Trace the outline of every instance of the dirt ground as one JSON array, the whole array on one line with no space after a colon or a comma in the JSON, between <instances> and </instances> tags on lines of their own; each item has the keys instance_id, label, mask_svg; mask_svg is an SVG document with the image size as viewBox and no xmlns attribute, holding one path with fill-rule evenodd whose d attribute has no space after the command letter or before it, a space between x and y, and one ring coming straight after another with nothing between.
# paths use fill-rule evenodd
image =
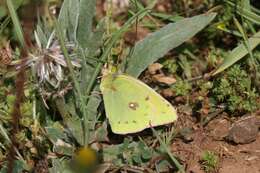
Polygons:
<instances>
[{"instance_id":1,"label":"dirt ground","mask_svg":"<svg viewBox=\"0 0 260 173\"><path fill-rule=\"evenodd\" d=\"M241 118L241 117L235 120L231 120L230 118L223 114L211 121L209 123L206 127L199 127L194 123L192 122L192 118L187 115L181 118L183 123L184 121L187 126L187 124L192 125L193 132L189 134L190 141L186 141L180 138L172 144L171 150L181 159L186 167L188 173L203 173L204 171L201 166L200 161L203 152L207 151L211 151L219 156L219 162L217 170L214 172L223 173L260 173L260 134L259 131L255 139L251 142L244 144L237 144L226 140L226 136L230 133L230 130L234 122L238 122ZM243 134L242 130L240 133Z\"/></svg>"}]
</instances>

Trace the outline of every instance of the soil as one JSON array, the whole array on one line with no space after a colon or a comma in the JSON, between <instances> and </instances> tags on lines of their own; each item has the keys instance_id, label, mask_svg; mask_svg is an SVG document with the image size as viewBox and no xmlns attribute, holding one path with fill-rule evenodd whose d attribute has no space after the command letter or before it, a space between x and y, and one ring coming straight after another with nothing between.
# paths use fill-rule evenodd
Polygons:
<instances>
[{"instance_id":1,"label":"soil","mask_svg":"<svg viewBox=\"0 0 260 173\"><path fill-rule=\"evenodd\" d=\"M233 141L227 140L227 136L231 135L235 132L233 127L237 125L237 122L241 124L241 117L236 120L232 122L230 118L223 114L208 123L207 127L200 127L195 123L192 122L192 118L188 117L188 115L185 115L181 118L184 123L190 125L187 127L193 127L193 132L189 136L193 139L189 142L180 138L176 141L174 141L171 147L172 151L175 155L179 157L183 164L186 168L186 173L204 173L201 163L202 154L206 151L210 151L215 153L219 158L219 162L218 166L214 172L221 173L260 173L260 135L259 130L257 135L252 139L245 144L237 144ZM240 134L243 134L243 128L237 128L239 129L234 133L238 134L240 129ZM254 117L250 120L255 119L257 125L259 119ZM238 140L244 140L242 135ZM179 124L177 126L183 126L183 124ZM246 134L249 136L251 134Z\"/></svg>"}]
</instances>

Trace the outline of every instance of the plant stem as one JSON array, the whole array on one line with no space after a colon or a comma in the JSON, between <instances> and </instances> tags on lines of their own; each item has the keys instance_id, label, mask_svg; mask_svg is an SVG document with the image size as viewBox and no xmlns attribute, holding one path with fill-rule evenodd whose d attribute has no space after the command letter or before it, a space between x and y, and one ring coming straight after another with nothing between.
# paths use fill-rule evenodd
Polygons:
<instances>
[{"instance_id":1,"label":"plant stem","mask_svg":"<svg viewBox=\"0 0 260 173\"><path fill-rule=\"evenodd\" d=\"M69 54L67 50L65 44L65 40L62 31L58 22L55 18L54 20L54 24L60 44L61 48L65 58L70 74L71 78L73 81L76 91L76 96L78 96L80 103L80 108L82 105L82 109L81 109L83 117L83 122L84 134L83 139L84 137L84 144L87 145L89 141L88 142L89 138L88 119L87 111L86 107L85 100L81 91L79 82L77 80L75 73L74 73L72 64L70 60Z\"/></svg>"}]
</instances>

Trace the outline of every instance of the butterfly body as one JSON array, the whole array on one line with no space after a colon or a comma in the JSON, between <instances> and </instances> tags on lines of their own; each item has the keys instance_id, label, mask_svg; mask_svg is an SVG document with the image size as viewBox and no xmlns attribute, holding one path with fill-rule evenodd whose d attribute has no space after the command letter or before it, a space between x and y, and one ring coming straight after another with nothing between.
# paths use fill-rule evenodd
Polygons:
<instances>
[{"instance_id":1,"label":"butterfly body","mask_svg":"<svg viewBox=\"0 0 260 173\"><path fill-rule=\"evenodd\" d=\"M151 88L139 80L127 75L121 74L120 75L114 74L108 74L102 78L101 84L100 88L103 95L106 113L110 123L112 131L117 134L122 134L135 133L143 130L152 126L157 126L170 123L177 119L177 115L176 111L169 102L157 93Z\"/></svg>"}]
</instances>

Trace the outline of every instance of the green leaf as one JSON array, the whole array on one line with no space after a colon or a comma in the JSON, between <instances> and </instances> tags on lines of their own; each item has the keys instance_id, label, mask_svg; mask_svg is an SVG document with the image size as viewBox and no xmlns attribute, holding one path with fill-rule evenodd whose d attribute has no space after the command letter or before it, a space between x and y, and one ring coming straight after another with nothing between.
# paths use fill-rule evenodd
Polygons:
<instances>
[{"instance_id":1,"label":"green leaf","mask_svg":"<svg viewBox=\"0 0 260 173\"><path fill-rule=\"evenodd\" d=\"M3 32L7 27L10 22L10 17L9 16L7 17L1 22L1 24L0 24L0 34L2 34ZM0 8L0 11L1 11L1 8ZM1 13L1 12L0 13ZM0 14L1 15L1 14Z\"/></svg>"},{"instance_id":2,"label":"green leaf","mask_svg":"<svg viewBox=\"0 0 260 173\"><path fill-rule=\"evenodd\" d=\"M182 20L177 21L176 23L172 23L167 25L158 31L153 33L144 39L145 40L140 41L135 45L133 53L129 59L127 68L126 73L131 75L137 78L143 70L144 70L151 64L166 54L170 50L180 45L191 38L197 33L201 30L213 20L217 13L211 13L207 14L200 15L190 18L186 18Z\"/></svg>"},{"instance_id":3,"label":"green leaf","mask_svg":"<svg viewBox=\"0 0 260 173\"><path fill-rule=\"evenodd\" d=\"M20 43L23 48L27 47L26 46L24 37L23 32L20 21L19 20L17 15L15 6L12 0L7 0L6 3L11 17L14 27L15 32Z\"/></svg>"},{"instance_id":4,"label":"green leaf","mask_svg":"<svg viewBox=\"0 0 260 173\"><path fill-rule=\"evenodd\" d=\"M60 144L57 145L56 143L53 147L53 152L58 153L62 155L71 156L73 156L74 152L75 149L71 146L69 146L71 145L67 143L63 141L62 142L64 143Z\"/></svg>"},{"instance_id":5,"label":"green leaf","mask_svg":"<svg viewBox=\"0 0 260 173\"><path fill-rule=\"evenodd\" d=\"M68 10L70 3L71 0L64 0L63 4L62 4L58 19L60 25L62 26L60 27L66 30L68 26L68 19L69 21L68 14Z\"/></svg>"},{"instance_id":6,"label":"green leaf","mask_svg":"<svg viewBox=\"0 0 260 173\"><path fill-rule=\"evenodd\" d=\"M90 36L92 32L92 20L95 14L95 10L96 2L95 0L80 0L80 3L79 8L80 6L79 14L79 18L77 32L77 40L79 44L80 44L82 48L86 48L90 40Z\"/></svg>"},{"instance_id":7,"label":"green leaf","mask_svg":"<svg viewBox=\"0 0 260 173\"><path fill-rule=\"evenodd\" d=\"M48 41L48 40L43 30L40 26L41 25L37 25L35 33L35 36L38 46L41 46L42 48L46 48Z\"/></svg>"},{"instance_id":8,"label":"green leaf","mask_svg":"<svg viewBox=\"0 0 260 173\"><path fill-rule=\"evenodd\" d=\"M250 0L242 0L241 2L241 6L246 9L250 11L251 11L250 2Z\"/></svg>"},{"instance_id":9,"label":"green leaf","mask_svg":"<svg viewBox=\"0 0 260 173\"><path fill-rule=\"evenodd\" d=\"M7 11L5 7L6 6L0 6L0 19L1 19L7 15Z\"/></svg>"},{"instance_id":10,"label":"green leaf","mask_svg":"<svg viewBox=\"0 0 260 173\"><path fill-rule=\"evenodd\" d=\"M155 166L156 167L156 171L159 173L164 172L169 172L170 170L171 167L172 169L172 165L168 162L170 161L164 160L160 160L162 161L158 161Z\"/></svg>"},{"instance_id":11,"label":"green leaf","mask_svg":"<svg viewBox=\"0 0 260 173\"><path fill-rule=\"evenodd\" d=\"M65 132L64 134L64 129L61 125L61 124L57 122L55 123L51 126L45 127L45 129L49 139L54 143L55 143L59 140L57 139L65 139L66 137Z\"/></svg>"},{"instance_id":12,"label":"green leaf","mask_svg":"<svg viewBox=\"0 0 260 173\"><path fill-rule=\"evenodd\" d=\"M236 8L236 12L244 17L249 20L259 25L260 23L260 16L248 9L248 5L247 4L247 8L245 8L242 6L240 6L234 3L230 0L227 0L226 3L233 7L235 10Z\"/></svg>"},{"instance_id":13,"label":"green leaf","mask_svg":"<svg viewBox=\"0 0 260 173\"><path fill-rule=\"evenodd\" d=\"M79 4L78 0L74 1L76 0L71 0L69 5L68 14L69 20L68 31L69 39L75 41L76 41L76 37L78 24L79 12Z\"/></svg>"},{"instance_id":14,"label":"green leaf","mask_svg":"<svg viewBox=\"0 0 260 173\"><path fill-rule=\"evenodd\" d=\"M82 61L81 80L82 81L81 84L82 93L85 93L85 91L92 75L93 75L96 66L97 66L99 59L94 56L96 56L98 51L103 43L103 37L105 29L105 24L103 19L98 25L95 32L92 32L91 37L92 43L89 45L88 46L86 51L80 49L78 52L78 57L81 57Z\"/></svg>"},{"instance_id":15,"label":"green leaf","mask_svg":"<svg viewBox=\"0 0 260 173\"><path fill-rule=\"evenodd\" d=\"M54 158L56 159L52 159L52 168L49 169L49 172L52 173L73 173L75 172L71 172L73 171L69 169L69 165L70 163L68 160L64 159Z\"/></svg>"},{"instance_id":16,"label":"green leaf","mask_svg":"<svg viewBox=\"0 0 260 173\"><path fill-rule=\"evenodd\" d=\"M26 166L24 162L19 160L15 160L13 167L13 173L20 173L24 171L22 170L24 170ZM4 166L3 167L0 171L0 173L7 173L7 168L8 167Z\"/></svg>"},{"instance_id":17,"label":"green leaf","mask_svg":"<svg viewBox=\"0 0 260 173\"><path fill-rule=\"evenodd\" d=\"M5 5L5 1L2 2L1 0L0 7L0 20L2 20L2 18L7 16L8 14L8 13L7 9ZM27 3L22 0L12 0L13 5L15 9L18 9L21 5L25 5Z\"/></svg>"},{"instance_id":18,"label":"green leaf","mask_svg":"<svg viewBox=\"0 0 260 173\"><path fill-rule=\"evenodd\" d=\"M84 144L83 137L83 131L82 122L76 113L75 108L73 104L74 103L67 103L67 105L63 99L57 99L55 100L57 108L61 115L65 124L68 128L72 134L75 139L76 139L78 143L82 145Z\"/></svg>"},{"instance_id":19,"label":"green leaf","mask_svg":"<svg viewBox=\"0 0 260 173\"><path fill-rule=\"evenodd\" d=\"M248 50L248 49L245 44L242 43L235 48L229 53L228 57L225 58L223 63L220 66L213 74L214 75L215 75L223 71L234 64L235 63L249 53ZM250 38L248 39L248 43L250 50L253 50L260 42L260 31L259 31Z\"/></svg>"},{"instance_id":20,"label":"green leaf","mask_svg":"<svg viewBox=\"0 0 260 173\"><path fill-rule=\"evenodd\" d=\"M98 108L101 101L101 98L99 94L92 94L89 98L86 108L87 109L88 121L88 126L87 126L90 132L90 141L94 140L96 131L95 126L97 122L98 116ZM100 86L96 85L93 91L93 93L98 93L99 91L99 87Z\"/></svg>"},{"instance_id":21,"label":"green leaf","mask_svg":"<svg viewBox=\"0 0 260 173\"><path fill-rule=\"evenodd\" d=\"M108 136L107 123L108 122L104 121L101 126L99 126L95 131L95 135L94 133L95 139L94 137L95 141L99 142L103 142L108 140Z\"/></svg>"},{"instance_id":22,"label":"green leaf","mask_svg":"<svg viewBox=\"0 0 260 173\"><path fill-rule=\"evenodd\" d=\"M77 0L65 0L62 5L58 20L60 25L63 30L63 31L67 31L69 39L70 40L76 41L76 34L78 22L79 10L79 1Z\"/></svg>"},{"instance_id":23,"label":"green leaf","mask_svg":"<svg viewBox=\"0 0 260 173\"><path fill-rule=\"evenodd\" d=\"M90 36L91 43L90 41L87 46L88 50L87 55L90 56L96 55L98 50L103 43L103 36L105 32L105 21L104 19L100 21L97 26L95 32L92 32Z\"/></svg>"},{"instance_id":24,"label":"green leaf","mask_svg":"<svg viewBox=\"0 0 260 173\"><path fill-rule=\"evenodd\" d=\"M159 18L163 20L171 21L172 22L176 22L184 18L184 17L181 16L177 14L175 15L171 15L163 13L157 13L155 12L150 14L153 16Z\"/></svg>"}]
</instances>

